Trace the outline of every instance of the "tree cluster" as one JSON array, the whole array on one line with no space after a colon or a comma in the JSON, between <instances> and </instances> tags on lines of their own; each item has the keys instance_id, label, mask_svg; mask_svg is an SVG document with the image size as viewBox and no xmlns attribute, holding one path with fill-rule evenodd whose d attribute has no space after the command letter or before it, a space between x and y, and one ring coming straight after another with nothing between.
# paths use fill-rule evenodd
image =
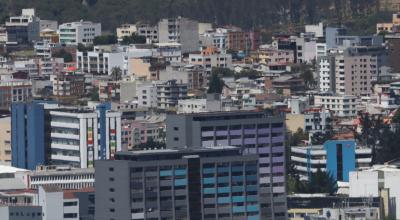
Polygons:
<instances>
[{"instance_id":1,"label":"tree cluster","mask_svg":"<svg viewBox=\"0 0 400 220\"><path fill-rule=\"evenodd\" d=\"M96 36L93 40L93 44L96 45L105 45L116 44L118 42L117 37L116 35L103 35L99 36Z\"/></svg>"}]
</instances>

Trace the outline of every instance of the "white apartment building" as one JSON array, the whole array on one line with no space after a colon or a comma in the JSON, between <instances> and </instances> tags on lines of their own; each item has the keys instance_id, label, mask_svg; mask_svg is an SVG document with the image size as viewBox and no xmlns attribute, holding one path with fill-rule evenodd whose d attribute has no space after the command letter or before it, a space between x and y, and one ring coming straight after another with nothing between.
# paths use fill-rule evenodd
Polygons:
<instances>
[{"instance_id":1,"label":"white apartment building","mask_svg":"<svg viewBox=\"0 0 400 220\"><path fill-rule=\"evenodd\" d=\"M98 112L91 110L65 109L56 109L50 111L51 123L50 122L51 136L50 144L51 150L51 159L54 165L70 165L74 167L83 168L93 167L95 160L101 158L100 151L105 148L106 157L107 159L112 158L115 152L121 150L121 113L108 111L106 114L106 128L101 128L99 125L99 119ZM100 138L106 138L106 146L102 146L98 143ZM106 137L100 137L100 129L104 129L106 133Z\"/></svg>"},{"instance_id":2,"label":"white apartment building","mask_svg":"<svg viewBox=\"0 0 400 220\"><path fill-rule=\"evenodd\" d=\"M189 56L189 64L195 65L199 65L203 66L208 73L211 73L212 68L215 67L227 68L231 69L232 67L232 55L230 54L225 53L221 53L217 51L213 48L208 48L206 49L200 53L190 53Z\"/></svg>"},{"instance_id":3,"label":"white apartment building","mask_svg":"<svg viewBox=\"0 0 400 220\"><path fill-rule=\"evenodd\" d=\"M314 96L314 105L317 107L322 107L328 110L334 115L338 117L355 117L357 114L357 105L359 104L359 100L356 96L348 95L333 95L327 94L325 95L318 95Z\"/></svg>"},{"instance_id":4,"label":"white apartment building","mask_svg":"<svg viewBox=\"0 0 400 220\"><path fill-rule=\"evenodd\" d=\"M33 189L37 189L41 186L53 186L58 187L62 189L78 189L85 188L94 187L95 178L94 177L94 168L79 169L75 169L65 168L60 167L52 170L41 170L31 171L27 174L28 182L28 188Z\"/></svg>"},{"instance_id":5,"label":"white apartment building","mask_svg":"<svg viewBox=\"0 0 400 220\"><path fill-rule=\"evenodd\" d=\"M137 28L136 25L132 24L122 24L121 26L117 27L116 31L117 35L118 41L122 41L124 37L129 37L136 33L137 32Z\"/></svg>"},{"instance_id":6,"label":"white apartment building","mask_svg":"<svg viewBox=\"0 0 400 220\"><path fill-rule=\"evenodd\" d=\"M77 51L77 65L78 69L79 69L85 73L94 73L105 74L110 75L114 67L120 68L124 74L127 70L125 60L126 53L118 51L109 51L101 49L95 48L94 51L84 52Z\"/></svg>"},{"instance_id":7,"label":"white apartment building","mask_svg":"<svg viewBox=\"0 0 400 220\"><path fill-rule=\"evenodd\" d=\"M174 19L163 19L159 21L158 26L158 31L159 43L167 43L174 42L182 44L182 52L185 53L197 51L199 50L199 45L198 22L182 17L178 17Z\"/></svg>"},{"instance_id":8,"label":"white apartment building","mask_svg":"<svg viewBox=\"0 0 400 220\"><path fill-rule=\"evenodd\" d=\"M208 77L209 75L202 66L190 65L186 65L183 63L176 64L168 66L163 70L159 71L159 80L164 81L174 80L180 84L186 84L188 89L200 89L204 88L208 86Z\"/></svg>"},{"instance_id":9,"label":"white apartment building","mask_svg":"<svg viewBox=\"0 0 400 220\"><path fill-rule=\"evenodd\" d=\"M151 82L142 82L137 84L136 89L137 98L138 102L138 106L150 108L156 108L157 106L157 88L155 83Z\"/></svg>"},{"instance_id":10,"label":"white apartment building","mask_svg":"<svg viewBox=\"0 0 400 220\"><path fill-rule=\"evenodd\" d=\"M350 172L349 180L349 197L380 197L386 190L389 197L390 204L387 204L389 213L392 219L400 219L400 189L399 185L400 179L400 170L397 166L391 165L376 165L371 168L366 170L361 170Z\"/></svg>"},{"instance_id":11,"label":"white apartment building","mask_svg":"<svg viewBox=\"0 0 400 220\"><path fill-rule=\"evenodd\" d=\"M97 36L101 35L101 24L99 23L95 23L88 21L84 21L80 20L82 21L61 24L59 27L59 42L62 44L78 45L80 43L86 45L94 44L93 43L93 39Z\"/></svg>"},{"instance_id":12,"label":"white apartment building","mask_svg":"<svg viewBox=\"0 0 400 220\"><path fill-rule=\"evenodd\" d=\"M318 43L317 41L316 46L316 59L317 61L319 57L326 56L328 51L327 50L327 44L325 43Z\"/></svg>"},{"instance_id":13,"label":"white apartment building","mask_svg":"<svg viewBox=\"0 0 400 220\"><path fill-rule=\"evenodd\" d=\"M321 21L320 23L313 25L305 25L305 32L308 33L313 33L315 37L319 38L320 37L324 37L324 25Z\"/></svg>"}]
</instances>

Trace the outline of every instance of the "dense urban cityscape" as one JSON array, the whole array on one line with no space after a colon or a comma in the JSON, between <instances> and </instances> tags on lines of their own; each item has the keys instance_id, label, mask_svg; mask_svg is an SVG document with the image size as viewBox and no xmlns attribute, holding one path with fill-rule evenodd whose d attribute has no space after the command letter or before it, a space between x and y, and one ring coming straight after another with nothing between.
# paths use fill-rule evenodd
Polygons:
<instances>
[{"instance_id":1,"label":"dense urban cityscape","mask_svg":"<svg viewBox=\"0 0 400 220\"><path fill-rule=\"evenodd\" d=\"M258 29L206 22L183 16L165 17L156 22L120 23L116 29L95 21L72 19L66 23L44 17L34 8L22 8L18 14L10 14L0 26L0 220L314 220L400 220L400 11L400 0L382 0L381 10L390 11L391 19L381 23L372 23L377 29L372 33L360 35L345 25L321 21L303 24L295 30L277 31L268 36Z\"/></svg>"}]
</instances>

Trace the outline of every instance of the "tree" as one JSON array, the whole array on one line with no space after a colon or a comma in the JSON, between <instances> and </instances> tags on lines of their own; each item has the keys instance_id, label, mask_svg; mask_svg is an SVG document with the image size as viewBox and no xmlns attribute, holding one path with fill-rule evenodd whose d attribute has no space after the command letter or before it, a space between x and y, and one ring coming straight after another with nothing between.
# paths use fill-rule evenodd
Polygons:
<instances>
[{"instance_id":1,"label":"tree","mask_svg":"<svg viewBox=\"0 0 400 220\"><path fill-rule=\"evenodd\" d=\"M82 52L93 51L93 45L90 45L86 46L83 44L79 43L77 47L78 51Z\"/></svg>"},{"instance_id":2,"label":"tree","mask_svg":"<svg viewBox=\"0 0 400 220\"><path fill-rule=\"evenodd\" d=\"M311 173L309 180L306 186L307 193L323 193L334 194L337 190L337 185L335 180L332 175L326 172L324 172L320 169L318 169L316 173Z\"/></svg>"},{"instance_id":3,"label":"tree","mask_svg":"<svg viewBox=\"0 0 400 220\"><path fill-rule=\"evenodd\" d=\"M399 107L396 111L395 115L392 117L392 122L395 123L400 123L400 109Z\"/></svg>"},{"instance_id":4,"label":"tree","mask_svg":"<svg viewBox=\"0 0 400 220\"><path fill-rule=\"evenodd\" d=\"M218 67L213 67L211 73L213 74L217 74L218 76L225 77L233 77L235 76L235 72L232 70L228 68Z\"/></svg>"},{"instance_id":5,"label":"tree","mask_svg":"<svg viewBox=\"0 0 400 220\"><path fill-rule=\"evenodd\" d=\"M333 136L333 133L331 131L327 131L325 132L318 132L314 133L311 137L311 143L314 145L320 145L324 144L327 140L331 140Z\"/></svg>"},{"instance_id":6,"label":"tree","mask_svg":"<svg viewBox=\"0 0 400 220\"><path fill-rule=\"evenodd\" d=\"M71 62L73 61L73 57L71 53L68 52L64 49L62 49L52 54L53 57L58 58L63 58L64 60L64 62Z\"/></svg>"},{"instance_id":7,"label":"tree","mask_svg":"<svg viewBox=\"0 0 400 220\"><path fill-rule=\"evenodd\" d=\"M123 37L121 44L123 45L136 44L145 44L146 42L146 37L142 36L140 36L134 33L134 34L130 35L132 36L127 36Z\"/></svg>"},{"instance_id":8,"label":"tree","mask_svg":"<svg viewBox=\"0 0 400 220\"><path fill-rule=\"evenodd\" d=\"M248 69L250 70L242 70L238 75L237 73L236 78L245 77L249 78L250 79L256 79L262 76L262 73L253 69Z\"/></svg>"},{"instance_id":9,"label":"tree","mask_svg":"<svg viewBox=\"0 0 400 220\"><path fill-rule=\"evenodd\" d=\"M96 45L104 45L115 44L119 41L117 41L117 36L115 35L102 35L100 36L96 36L93 40L93 44Z\"/></svg>"},{"instance_id":10,"label":"tree","mask_svg":"<svg viewBox=\"0 0 400 220\"><path fill-rule=\"evenodd\" d=\"M296 132L292 134L289 134L290 146L297 146L302 143L301 142L301 141L310 139L309 138L309 134L302 129L303 128L298 128Z\"/></svg>"},{"instance_id":11,"label":"tree","mask_svg":"<svg viewBox=\"0 0 400 220\"><path fill-rule=\"evenodd\" d=\"M113 67L111 71L111 79L114 81L118 81L122 79L122 71L120 67Z\"/></svg>"},{"instance_id":12,"label":"tree","mask_svg":"<svg viewBox=\"0 0 400 220\"><path fill-rule=\"evenodd\" d=\"M222 93L223 88L224 84L224 83L216 73L212 73L209 82L209 87L207 93L218 93L218 94Z\"/></svg>"},{"instance_id":13,"label":"tree","mask_svg":"<svg viewBox=\"0 0 400 220\"><path fill-rule=\"evenodd\" d=\"M301 77L304 81L305 85L307 89L311 89L315 87L316 83L316 80L314 78L313 71L312 71L310 66L308 65L302 64L302 66L300 68L300 79Z\"/></svg>"},{"instance_id":14,"label":"tree","mask_svg":"<svg viewBox=\"0 0 400 220\"><path fill-rule=\"evenodd\" d=\"M90 91L89 96L92 102L93 101L99 101L99 92L97 88L94 88Z\"/></svg>"}]
</instances>

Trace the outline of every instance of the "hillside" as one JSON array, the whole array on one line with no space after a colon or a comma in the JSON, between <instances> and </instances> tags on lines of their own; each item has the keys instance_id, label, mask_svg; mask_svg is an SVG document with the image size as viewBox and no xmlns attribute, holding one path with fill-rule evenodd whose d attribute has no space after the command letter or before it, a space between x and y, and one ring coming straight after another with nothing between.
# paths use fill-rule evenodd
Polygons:
<instances>
[{"instance_id":1,"label":"hillside","mask_svg":"<svg viewBox=\"0 0 400 220\"><path fill-rule=\"evenodd\" d=\"M376 0L28 0L0 0L0 20L4 21L9 15L18 14L21 8L31 7L36 8L39 15L42 19L53 19L63 22L84 19L102 22L104 30L113 30L119 24L144 20L153 23L164 17L173 17L179 15L199 20L200 21L217 23L221 25L231 24L247 28L275 28L283 25L295 28L298 24L313 23L322 20L332 23L338 23L352 21L353 18L361 18L367 15L375 14L376 10Z\"/></svg>"}]
</instances>

